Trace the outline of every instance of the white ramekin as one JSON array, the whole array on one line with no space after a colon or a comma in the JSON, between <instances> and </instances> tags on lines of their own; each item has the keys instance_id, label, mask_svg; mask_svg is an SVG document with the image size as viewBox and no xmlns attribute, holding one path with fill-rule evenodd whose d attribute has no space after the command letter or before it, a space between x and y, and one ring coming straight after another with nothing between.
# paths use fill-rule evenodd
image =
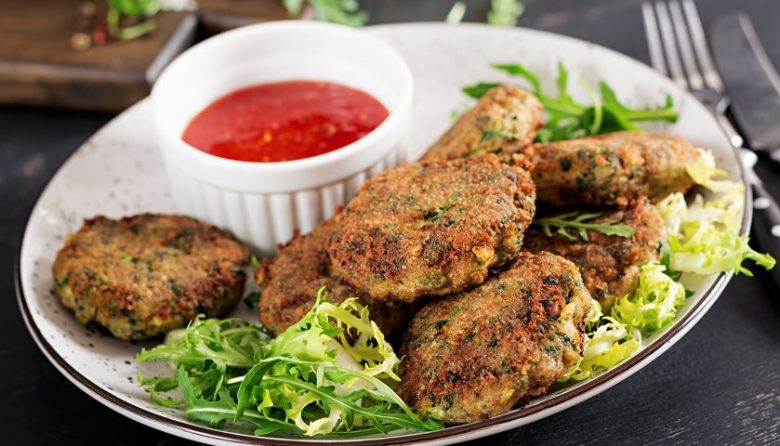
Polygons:
<instances>
[{"instance_id":1,"label":"white ramekin","mask_svg":"<svg viewBox=\"0 0 780 446\"><path fill-rule=\"evenodd\" d=\"M410 70L401 56L387 44L360 31L337 25L298 21L282 21L248 26L223 33L194 46L175 59L161 74L151 93L155 124L173 197L179 211L228 229L264 255L272 255L277 245L290 239L295 228L307 233L324 219L333 215L337 207L345 205L365 180L407 159L413 86ZM270 163L248 162L219 158L196 149L183 141L181 136L191 119L214 100L239 88L265 82L302 79L332 81L365 91L379 100L389 111L389 117L372 132L352 144L325 154L305 159Z\"/></svg>"}]
</instances>

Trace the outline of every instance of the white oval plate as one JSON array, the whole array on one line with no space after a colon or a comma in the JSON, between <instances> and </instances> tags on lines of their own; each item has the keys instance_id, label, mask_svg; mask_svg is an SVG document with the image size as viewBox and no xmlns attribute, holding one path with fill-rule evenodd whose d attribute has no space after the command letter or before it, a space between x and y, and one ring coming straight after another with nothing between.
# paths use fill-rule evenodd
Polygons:
<instances>
[{"instance_id":1,"label":"white oval plate","mask_svg":"<svg viewBox=\"0 0 780 446\"><path fill-rule=\"evenodd\" d=\"M52 295L51 263L66 234L77 230L83 219L99 214L116 217L142 212L173 212L160 157L153 135L149 100L144 100L118 116L78 149L54 176L33 209L24 235L17 267L17 293L22 312L33 337L51 362L73 383L105 405L141 423L175 435L212 444L293 444L302 440L250 436L242 433L222 431L188 422L180 413L152 405L134 380L139 371L149 375L164 373L164 365L136 365L133 360L142 345L119 341L84 328ZM412 68L415 84L413 153L419 153L450 125L450 114L467 103L460 87L479 81L507 81L511 80L488 66L497 62L520 62L541 74L547 87L553 92L557 61L563 61L570 71L572 90L579 92L578 78L594 83L605 79L630 106L659 105L667 93L672 95L681 115L675 126L655 127L679 134L714 152L719 166L726 169L735 180L743 177L737 156L712 116L694 99L648 67L618 53L575 39L527 29L501 29L478 25L411 24L375 27L364 30L388 41L400 50ZM560 390L496 418L428 433L415 433L343 442L358 444L416 443L445 444L474 439L521 426L564 410L613 386L651 362L683 336L708 311L731 277L726 273L707 280L688 301L673 324L646 340L642 350L625 362L591 380ZM241 305L235 315L253 320L257 317ZM743 233L748 229L750 217L748 210L743 220Z\"/></svg>"}]
</instances>

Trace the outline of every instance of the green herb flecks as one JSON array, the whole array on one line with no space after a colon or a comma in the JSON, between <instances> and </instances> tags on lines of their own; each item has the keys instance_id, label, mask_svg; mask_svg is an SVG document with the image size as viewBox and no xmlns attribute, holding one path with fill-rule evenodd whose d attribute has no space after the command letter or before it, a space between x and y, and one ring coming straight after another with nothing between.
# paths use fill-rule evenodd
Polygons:
<instances>
[{"instance_id":1,"label":"green herb flecks","mask_svg":"<svg viewBox=\"0 0 780 446\"><path fill-rule=\"evenodd\" d=\"M563 214L553 217L535 219L532 224L541 226L544 233L549 237L553 237L553 229L557 228L555 232L570 241L575 241L577 237L571 234L570 229L584 241L589 241L588 231L592 231L611 236L618 236L628 238L632 237L637 230L629 225L619 224L621 218L596 223L591 221L602 215L602 212L590 213L580 213L575 211Z\"/></svg>"},{"instance_id":2,"label":"green herb flecks","mask_svg":"<svg viewBox=\"0 0 780 446\"><path fill-rule=\"evenodd\" d=\"M558 63L558 76L556 80L557 96L548 96L542 91L541 80L536 74L519 64L494 64L493 67L510 75L523 78L529 85L531 90L543 105L548 116L546 124L538 133L537 140L544 142L578 138L623 130L639 130L636 121L661 121L676 122L677 116L671 96L666 95L665 105L657 108L641 109L629 108L619 101L613 89L604 81L599 82L598 95L592 86L583 82L582 86L591 98L591 106L576 102L568 90L569 74L563 64ZM475 99L480 99L489 89L502 84L481 82L462 88L465 94Z\"/></svg>"}]
</instances>

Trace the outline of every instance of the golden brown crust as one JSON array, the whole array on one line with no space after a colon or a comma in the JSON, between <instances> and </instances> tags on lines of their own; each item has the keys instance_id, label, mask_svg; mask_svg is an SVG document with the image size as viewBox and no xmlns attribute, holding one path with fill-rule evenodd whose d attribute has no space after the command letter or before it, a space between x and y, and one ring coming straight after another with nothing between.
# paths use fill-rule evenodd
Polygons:
<instances>
[{"instance_id":1,"label":"golden brown crust","mask_svg":"<svg viewBox=\"0 0 780 446\"><path fill-rule=\"evenodd\" d=\"M692 187L693 182L684 169L699 156L696 150L686 139L668 134L635 132L617 132L593 137L547 143L537 143L526 148L525 153L534 168L532 175L537 187L538 201L553 205L612 205L625 206L631 201L644 196L654 201L674 192L685 192Z\"/></svg>"},{"instance_id":2,"label":"golden brown crust","mask_svg":"<svg viewBox=\"0 0 780 446\"><path fill-rule=\"evenodd\" d=\"M368 305L371 319L377 322L385 335L391 334L408 321L411 316L411 309L402 304L374 302L332 274L330 260L326 251L327 244L336 228L334 218L322 223L309 234L302 236L296 233L288 243L280 247L276 257L262 262L256 269L255 274L258 285L262 288L261 298L258 305L260 322L274 333L279 333L302 318L311 309L319 289L324 285L327 289L327 299L331 302L340 303L351 297L358 297L361 302Z\"/></svg>"},{"instance_id":3,"label":"golden brown crust","mask_svg":"<svg viewBox=\"0 0 780 446\"><path fill-rule=\"evenodd\" d=\"M201 313L213 318L224 315L240 300L246 276L242 268L246 265L248 250L229 234L217 228L183 216L141 214L116 220L100 216L85 221L81 229L69 239L57 255L52 268L55 281L55 294L65 306L73 310L78 320L85 324L92 322L104 327L116 337L122 339L143 339L160 335L184 325Z\"/></svg>"},{"instance_id":4,"label":"golden brown crust","mask_svg":"<svg viewBox=\"0 0 780 446\"><path fill-rule=\"evenodd\" d=\"M453 159L488 153L510 155L533 141L538 131L543 125L543 106L531 93L510 85L503 85L489 90L470 110L463 114L445 134L426 151L420 160Z\"/></svg>"},{"instance_id":5,"label":"golden brown crust","mask_svg":"<svg viewBox=\"0 0 780 446\"><path fill-rule=\"evenodd\" d=\"M519 167L502 164L495 155L446 161L420 162L390 169L365 183L357 195L340 216L340 224L329 245L329 252L335 272L357 289L364 290L372 299L412 302L426 295L445 295L485 281L489 268L502 265L516 255L521 247L523 234L534 215L534 186L527 171Z\"/></svg>"},{"instance_id":6,"label":"golden brown crust","mask_svg":"<svg viewBox=\"0 0 780 446\"><path fill-rule=\"evenodd\" d=\"M428 416L449 423L461 423L477 421L504 413L522 401L541 395L579 359L582 353L584 320L590 308L591 300L576 268L571 262L549 253L533 254L523 252L512 265L477 288L430 303L418 312L405 333L400 353L405 356L400 369L401 382L397 392L410 406Z\"/></svg>"},{"instance_id":7,"label":"golden brown crust","mask_svg":"<svg viewBox=\"0 0 780 446\"><path fill-rule=\"evenodd\" d=\"M609 236L598 232L588 231L589 242L584 241L579 238L571 242L561 235L546 236L539 227L533 226L527 231L523 249L533 252L547 251L562 256L577 265L585 285L593 297L599 301L605 311L610 309L617 299L633 292L637 285L641 266L659 259L661 255L661 243L667 239L664 223L657 211L646 199L642 198L625 209L605 212L593 221L595 223L619 220L619 223L633 227L636 231L632 237Z\"/></svg>"}]
</instances>

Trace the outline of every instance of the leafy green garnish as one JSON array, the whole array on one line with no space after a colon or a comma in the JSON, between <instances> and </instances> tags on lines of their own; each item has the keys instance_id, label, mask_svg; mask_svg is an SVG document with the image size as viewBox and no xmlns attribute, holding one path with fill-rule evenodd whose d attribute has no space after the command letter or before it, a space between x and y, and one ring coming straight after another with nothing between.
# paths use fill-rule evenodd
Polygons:
<instances>
[{"instance_id":1,"label":"leafy green garnish","mask_svg":"<svg viewBox=\"0 0 780 446\"><path fill-rule=\"evenodd\" d=\"M725 172L717 168L711 152L700 150L698 159L686 167L688 175L698 184L710 190L714 195L706 202L698 195L689 206L681 193L670 194L655 206L664 221L669 241L659 247L662 254L659 262L646 265L641 268L637 287L632 293L617 300L608 317L603 316L596 301L586 325L586 342L583 359L572 367L561 380L583 380L611 367L627 358L639 348L643 336L654 332L671 323L692 292L685 289L684 283L700 284L704 278L718 272L732 272L753 275L743 264L748 259L767 269L774 267L776 260L769 255L757 252L749 246L747 236L740 236L738 231L744 207L744 187L742 183L718 178L725 176Z\"/></svg>"},{"instance_id":2,"label":"leafy green garnish","mask_svg":"<svg viewBox=\"0 0 780 446\"><path fill-rule=\"evenodd\" d=\"M641 347L641 338L630 332L626 325L610 317L604 317L599 302L592 298L590 311L586 321L586 333L582 358L568 370L559 381L563 382L571 380L576 381L582 381L614 366L629 357Z\"/></svg>"},{"instance_id":3,"label":"leafy green garnish","mask_svg":"<svg viewBox=\"0 0 780 446\"><path fill-rule=\"evenodd\" d=\"M462 88L462 91L467 95L474 99L479 99L491 89L498 86L503 85L499 83L486 83L482 82L468 86Z\"/></svg>"},{"instance_id":4,"label":"leafy green garnish","mask_svg":"<svg viewBox=\"0 0 780 446\"><path fill-rule=\"evenodd\" d=\"M623 130L636 130L640 129L634 122L659 120L675 122L678 116L671 97L667 95L665 105L654 109L632 109L621 103L613 90L606 82L599 82L599 94L588 84L583 82L582 86L591 97L592 104L588 105L577 103L568 91L569 74L563 63L558 63L558 76L556 80L557 97L548 96L543 92L540 78L521 64L494 64L493 67L510 75L523 78L530 86L531 90L543 105L548 117L546 124L538 133L537 140L543 142L578 138ZM491 88L502 84L482 82L462 88L463 92L474 99L479 99Z\"/></svg>"},{"instance_id":5,"label":"leafy green garnish","mask_svg":"<svg viewBox=\"0 0 780 446\"><path fill-rule=\"evenodd\" d=\"M156 28L156 24L153 18L159 11L161 7L161 0L107 0L108 10L106 16L106 24L111 36L121 40L131 40L142 36L152 31ZM124 25L122 18L126 17L134 19L134 23L129 25Z\"/></svg>"},{"instance_id":6,"label":"leafy green garnish","mask_svg":"<svg viewBox=\"0 0 780 446\"><path fill-rule=\"evenodd\" d=\"M357 27L363 26L368 20L368 13L361 10L358 0L281 0L289 15L297 16L306 2L313 8L315 20L337 23L350 26Z\"/></svg>"},{"instance_id":7,"label":"leafy green garnish","mask_svg":"<svg viewBox=\"0 0 780 446\"><path fill-rule=\"evenodd\" d=\"M451 8L446 17L445 20L446 23L453 25L457 24L461 22L465 14L467 8L463 1L456 1Z\"/></svg>"},{"instance_id":8,"label":"leafy green garnish","mask_svg":"<svg viewBox=\"0 0 780 446\"><path fill-rule=\"evenodd\" d=\"M589 241L588 230L598 232L606 235L623 237L628 238L632 237L637 230L629 225L619 224L620 218L597 223L588 222L602 215L602 212L588 213L580 213L576 211L559 215L554 217L540 218L535 219L532 224L541 226L545 235L549 237L553 236L552 228L558 228L555 232L570 241L575 241L577 238L568 231L573 229L578 236L585 241Z\"/></svg>"},{"instance_id":9,"label":"leafy green garnish","mask_svg":"<svg viewBox=\"0 0 780 446\"><path fill-rule=\"evenodd\" d=\"M689 176L698 184L710 190L715 195L706 202L699 195L690 206L686 206L683 194L673 194L658 203L657 208L665 221L669 235L669 265L672 270L681 272L688 276L693 275L704 276L719 272L733 272L752 276L752 272L742 264L747 260L751 260L758 265L768 269L774 267L776 261L771 255L759 253L749 246L749 236L739 235L738 231L744 207L744 185L740 182L716 178L724 176L725 172L717 168L712 153L700 149L698 160L686 167Z\"/></svg>"},{"instance_id":10,"label":"leafy green garnish","mask_svg":"<svg viewBox=\"0 0 780 446\"><path fill-rule=\"evenodd\" d=\"M254 425L256 436L279 431L297 432L309 436L325 435L336 436L363 435L400 429L423 430L440 429L441 425L431 420L421 420L392 389L390 384L400 380L396 374L399 359L375 323L369 319L368 309L352 298L338 305L325 301L324 288L319 291L314 307L298 322L272 340L260 327L238 320L195 320L188 328L171 334L166 344L140 352L137 361L165 360L176 368L175 377L141 378L140 383L150 392L151 399L159 404L183 408L188 418L220 428L229 423ZM183 396L181 401L164 398L158 394L178 388Z\"/></svg>"},{"instance_id":11,"label":"leafy green garnish","mask_svg":"<svg viewBox=\"0 0 780 446\"><path fill-rule=\"evenodd\" d=\"M487 14L487 23L494 26L508 27L515 26L519 18L524 12L524 4L518 0L491 0L491 7Z\"/></svg>"},{"instance_id":12,"label":"leafy green garnish","mask_svg":"<svg viewBox=\"0 0 780 446\"><path fill-rule=\"evenodd\" d=\"M252 309L256 308L259 302L261 295L259 292L250 292L243 300L246 306Z\"/></svg>"},{"instance_id":13,"label":"leafy green garnish","mask_svg":"<svg viewBox=\"0 0 780 446\"><path fill-rule=\"evenodd\" d=\"M656 331L675 319L677 313L677 309L685 303L686 292L683 286L667 274L665 266L657 264L650 264L642 267L637 288L632 295L619 299L611 309L611 314L614 319L623 323L630 329L635 329L646 332Z\"/></svg>"}]
</instances>

